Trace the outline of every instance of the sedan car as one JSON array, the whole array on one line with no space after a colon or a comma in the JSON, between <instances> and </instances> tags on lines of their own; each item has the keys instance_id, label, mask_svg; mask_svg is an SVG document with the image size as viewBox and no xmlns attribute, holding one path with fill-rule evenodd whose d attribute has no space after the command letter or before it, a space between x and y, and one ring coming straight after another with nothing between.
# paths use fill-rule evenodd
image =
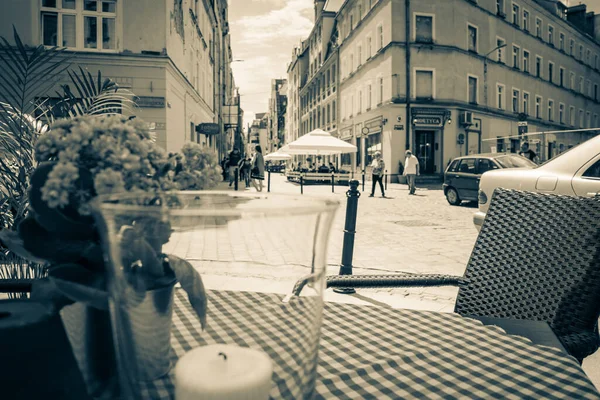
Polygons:
<instances>
[{"instance_id":1,"label":"sedan car","mask_svg":"<svg viewBox=\"0 0 600 400\"><path fill-rule=\"evenodd\" d=\"M478 197L479 207L473 218L474 223L478 230L481 228L494 191L498 187L509 189L515 189L534 192L549 193L577 196L595 196L600 194L600 136L596 136L579 145L572 148L551 159L537 168L531 169L513 169L490 171L485 173L481 178Z\"/></svg>"},{"instance_id":2,"label":"sedan car","mask_svg":"<svg viewBox=\"0 0 600 400\"><path fill-rule=\"evenodd\" d=\"M510 153L487 153L459 157L453 160L446 169L444 176L443 190L448 202L452 205L458 205L463 201L478 201L478 196L479 182L482 174L487 171L505 168L533 168L538 165L523 156Z\"/></svg>"}]
</instances>

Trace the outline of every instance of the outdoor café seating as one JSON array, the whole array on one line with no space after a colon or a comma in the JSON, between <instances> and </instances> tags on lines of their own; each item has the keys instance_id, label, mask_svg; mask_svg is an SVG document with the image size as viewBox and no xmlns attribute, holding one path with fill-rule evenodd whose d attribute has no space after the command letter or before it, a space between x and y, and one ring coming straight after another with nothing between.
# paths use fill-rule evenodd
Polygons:
<instances>
[{"instance_id":1,"label":"outdoor caf\u00e9 seating","mask_svg":"<svg viewBox=\"0 0 600 400\"><path fill-rule=\"evenodd\" d=\"M501 326L504 322L511 325L533 321L546 322L569 354L580 362L599 348L600 342L598 331L598 319L600 315L600 197L584 198L497 189L468 262L464 276L402 274L377 276L345 275L327 277L327 287L350 287L355 288L459 285L459 289L454 312L466 317L480 317ZM531 331L528 337L535 343L539 332Z\"/></svg>"},{"instance_id":2,"label":"outdoor caf\u00e9 seating","mask_svg":"<svg viewBox=\"0 0 600 400\"><path fill-rule=\"evenodd\" d=\"M463 276L400 274L388 276L329 276L327 287L368 287L456 285L460 286L454 313L425 311L329 302L324 304L315 391L315 399L478 398L571 398L600 399L600 395L580 367L581 360L596 350L599 344L597 325L600 310L600 198L585 199L497 189ZM177 289L174 297L170 360L173 364L191 349L214 344L232 342L240 346L260 348L274 361L270 399L298 399L298 383L292 372L296 357L306 345L297 334L306 324L306 316L300 307L311 298L280 293L211 289L208 296L210 324L205 332L198 323L193 309L182 290ZM140 382L141 399L172 399L175 391L174 372L157 379ZM5 282L0 290L28 290L32 282ZM302 281L296 288L299 294L311 283Z\"/></svg>"}]
</instances>

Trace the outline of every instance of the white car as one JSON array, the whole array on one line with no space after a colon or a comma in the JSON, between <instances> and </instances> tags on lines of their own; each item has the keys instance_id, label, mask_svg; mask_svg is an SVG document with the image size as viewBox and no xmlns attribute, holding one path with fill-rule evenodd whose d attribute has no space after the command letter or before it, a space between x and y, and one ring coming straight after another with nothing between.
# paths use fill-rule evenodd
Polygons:
<instances>
[{"instance_id":1,"label":"white car","mask_svg":"<svg viewBox=\"0 0 600 400\"><path fill-rule=\"evenodd\" d=\"M481 177L478 194L479 210L474 214L473 221L477 229L481 228L494 191L498 187L509 189L515 189L534 192L559 194L575 196L594 196L600 193L600 135L564 152L536 168L530 169L501 169L485 172Z\"/></svg>"}]
</instances>

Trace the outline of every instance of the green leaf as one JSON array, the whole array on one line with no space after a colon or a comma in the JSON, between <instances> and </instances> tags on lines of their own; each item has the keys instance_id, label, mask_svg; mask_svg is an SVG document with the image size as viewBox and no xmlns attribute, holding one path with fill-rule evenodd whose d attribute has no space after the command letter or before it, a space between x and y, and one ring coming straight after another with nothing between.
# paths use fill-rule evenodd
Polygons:
<instances>
[{"instance_id":1,"label":"green leaf","mask_svg":"<svg viewBox=\"0 0 600 400\"><path fill-rule=\"evenodd\" d=\"M206 326L207 306L207 295L200 275L192 265L188 261L173 255L168 255L170 265L175 275L181 286L187 293L189 301L199 317L202 328L204 330Z\"/></svg>"}]
</instances>

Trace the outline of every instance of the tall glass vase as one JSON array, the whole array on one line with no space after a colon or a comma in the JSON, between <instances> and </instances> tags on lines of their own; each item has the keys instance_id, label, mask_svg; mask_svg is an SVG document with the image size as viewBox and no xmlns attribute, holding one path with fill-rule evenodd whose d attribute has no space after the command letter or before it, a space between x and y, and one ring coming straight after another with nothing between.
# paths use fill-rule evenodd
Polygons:
<instances>
[{"instance_id":1,"label":"tall glass vase","mask_svg":"<svg viewBox=\"0 0 600 400\"><path fill-rule=\"evenodd\" d=\"M215 344L225 344L252 348L266 353L272 361L273 370L270 398L309 399L314 395L325 282L326 251L331 224L339 202L329 199L253 193L185 191L158 195L126 194L100 198L95 205L97 222L101 229L109 271L110 310L122 389L126 398L170 398L174 391L174 373L168 369L183 355L194 348ZM165 286L169 279L178 281L174 295L148 301L149 292ZM157 366L150 374L147 370L149 363Z\"/></svg>"}]
</instances>

